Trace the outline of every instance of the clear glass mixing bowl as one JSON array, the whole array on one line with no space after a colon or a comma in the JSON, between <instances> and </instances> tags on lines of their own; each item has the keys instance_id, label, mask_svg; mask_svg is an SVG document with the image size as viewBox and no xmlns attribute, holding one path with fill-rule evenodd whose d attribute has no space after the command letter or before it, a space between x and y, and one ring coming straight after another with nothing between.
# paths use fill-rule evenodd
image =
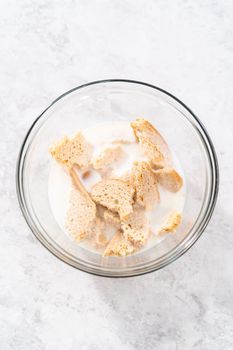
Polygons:
<instances>
[{"instance_id":1,"label":"clear glass mixing bowl","mask_svg":"<svg viewBox=\"0 0 233 350\"><path fill-rule=\"evenodd\" d=\"M135 81L114 79L94 82L77 87L67 92L55 100L36 120L31 127L26 136L20 151L17 167L17 190L19 202L25 218L33 233L48 250L63 261L78 269L98 275L114 277L134 276L160 269L175 260L187 251L201 235L211 217L217 197L218 187L218 167L215 152L211 141L202 124L187 106L171 94L157 87L144 83ZM100 122L109 121L131 121L137 117L141 117L149 120L156 126L168 142L170 147L178 157L185 174L186 186L186 197L182 223L176 233L170 235L156 246L134 255L122 258L113 257L103 258L98 254L86 250L71 240L56 222L50 207L48 196L48 178L52 160L48 150L50 146L54 141Z\"/></svg>"}]
</instances>

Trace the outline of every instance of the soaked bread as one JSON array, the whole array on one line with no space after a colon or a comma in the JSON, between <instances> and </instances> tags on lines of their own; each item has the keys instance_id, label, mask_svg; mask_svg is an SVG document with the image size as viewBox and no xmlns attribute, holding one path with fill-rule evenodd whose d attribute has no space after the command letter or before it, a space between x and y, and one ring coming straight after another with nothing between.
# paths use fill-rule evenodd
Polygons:
<instances>
[{"instance_id":1,"label":"soaked bread","mask_svg":"<svg viewBox=\"0 0 233 350\"><path fill-rule=\"evenodd\" d=\"M155 127L145 119L137 119L130 124L133 129L135 135L136 141L140 144L145 155L151 163L155 169L162 168L171 164L171 156L170 151L166 142L164 139Z\"/></svg>"},{"instance_id":2,"label":"soaked bread","mask_svg":"<svg viewBox=\"0 0 233 350\"><path fill-rule=\"evenodd\" d=\"M114 162L120 159L124 154L124 152L121 146L119 144L118 146L114 146L106 148L97 156L95 156L92 160L92 164L94 169L102 169L109 166Z\"/></svg>"},{"instance_id":3,"label":"soaked bread","mask_svg":"<svg viewBox=\"0 0 233 350\"><path fill-rule=\"evenodd\" d=\"M89 233L89 230L96 215L96 206L94 202L89 200L72 184L72 187L69 200L69 204L65 220L65 226L67 230L75 240L80 241L87 237Z\"/></svg>"},{"instance_id":4,"label":"soaked bread","mask_svg":"<svg viewBox=\"0 0 233 350\"><path fill-rule=\"evenodd\" d=\"M170 214L167 220L167 221L161 228L158 233L161 236L168 233L172 233L176 231L181 222L181 213L175 211L171 213Z\"/></svg>"},{"instance_id":5,"label":"soaked bread","mask_svg":"<svg viewBox=\"0 0 233 350\"><path fill-rule=\"evenodd\" d=\"M75 165L79 167L80 169L84 169L88 167L90 163L92 152L92 146L86 141L84 137L81 133L77 133L75 137L71 139L65 137L59 142L53 146L50 150L52 157L58 162L66 167L66 168L71 169Z\"/></svg>"},{"instance_id":6,"label":"soaked bread","mask_svg":"<svg viewBox=\"0 0 233 350\"><path fill-rule=\"evenodd\" d=\"M124 237L121 231L118 231L112 238L108 244L103 254L104 257L109 256L126 256L133 253L135 250L134 246Z\"/></svg>"},{"instance_id":7,"label":"soaked bread","mask_svg":"<svg viewBox=\"0 0 233 350\"><path fill-rule=\"evenodd\" d=\"M121 219L126 217L133 211L132 204L133 204L134 188L127 182L123 181L119 179L107 179L99 182L93 186L91 193L92 199L97 203L107 208L111 211L118 213Z\"/></svg>"},{"instance_id":8,"label":"soaked bread","mask_svg":"<svg viewBox=\"0 0 233 350\"><path fill-rule=\"evenodd\" d=\"M183 181L182 177L178 174L176 170L171 168L163 168L165 169L161 169L154 171L154 173L159 184L169 191L174 192L178 192L182 186L183 185Z\"/></svg>"},{"instance_id":9,"label":"soaked bread","mask_svg":"<svg viewBox=\"0 0 233 350\"><path fill-rule=\"evenodd\" d=\"M123 233L124 237L129 241L135 245L139 247L144 246L150 234L150 230L148 220L146 216L146 214L145 209L139 206L134 206L134 208L133 212L129 215L127 219L126 219L121 222L121 226Z\"/></svg>"},{"instance_id":10,"label":"soaked bread","mask_svg":"<svg viewBox=\"0 0 233 350\"><path fill-rule=\"evenodd\" d=\"M156 178L148 163L146 162L135 162L132 169L131 176L131 181L133 186L135 190L135 202L149 210L152 207L154 203L159 202L160 197L159 194Z\"/></svg>"}]
</instances>

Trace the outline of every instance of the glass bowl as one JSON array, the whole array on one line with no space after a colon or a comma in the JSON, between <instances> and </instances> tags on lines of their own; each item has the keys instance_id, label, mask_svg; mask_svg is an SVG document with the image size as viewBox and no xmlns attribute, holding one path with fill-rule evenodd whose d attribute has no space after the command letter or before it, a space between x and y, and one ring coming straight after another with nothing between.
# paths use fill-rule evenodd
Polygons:
<instances>
[{"instance_id":1,"label":"glass bowl","mask_svg":"<svg viewBox=\"0 0 233 350\"><path fill-rule=\"evenodd\" d=\"M35 121L27 133L19 154L16 179L18 199L24 216L33 233L46 248L57 257L68 264L81 270L101 276L118 277L134 276L157 270L169 264L185 253L195 242L199 238L209 221L215 205L218 189L218 165L213 145L205 129L201 123L187 106L171 94L155 86L137 81L113 79L93 82L75 88L65 93L55 100ZM52 143L66 135L71 135L75 132L106 121L131 121L138 117L145 118L155 125L167 141L170 147L178 157L185 175L186 187L186 196L182 222L176 233L169 235L157 245L134 255L122 258L114 257L103 258L98 254L84 249L70 239L57 223L51 210L48 197L48 178L52 160L48 150Z\"/></svg>"}]
</instances>

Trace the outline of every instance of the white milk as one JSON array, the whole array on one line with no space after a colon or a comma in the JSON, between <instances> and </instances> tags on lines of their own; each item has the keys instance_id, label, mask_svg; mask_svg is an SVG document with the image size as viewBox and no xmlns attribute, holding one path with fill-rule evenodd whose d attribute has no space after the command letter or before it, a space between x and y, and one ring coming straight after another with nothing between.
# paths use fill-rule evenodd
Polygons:
<instances>
[{"instance_id":1,"label":"white milk","mask_svg":"<svg viewBox=\"0 0 233 350\"><path fill-rule=\"evenodd\" d=\"M104 148L113 146L112 142L122 140L130 143L121 144L125 154L120 160L111 164L112 172L112 176L120 176L130 170L134 161L138 161L147 160L143 154L139 145L135 143L133 132L129 124L125 122L107 122L85 130L83 132L84 138L94 146L93 152L94 156L100 153ZM64 225L66 212L68 207L69 195L70 191L71 181L68 175L61 166L54 161L51 166L48 184L48 194L51 208L55 218L60 227L65 231ZM185 181L182 189L176 193L168 192L159 185L160 198L160 202L147 214L153 234L144 250L154 245L166 237L166 235L160 238L156 234L161 226L165 223L170 213L175 210L182 213L185 200ZM85 187L89 191L94 184L101 180L101 176L97 171L93 170L88 178L82 180ZM185 180L183 172L176 156L172 153L173 159L174 167ZM85 248L97 252L86 243L82 241L81 245Z\"/></svg>"}]
</instances>

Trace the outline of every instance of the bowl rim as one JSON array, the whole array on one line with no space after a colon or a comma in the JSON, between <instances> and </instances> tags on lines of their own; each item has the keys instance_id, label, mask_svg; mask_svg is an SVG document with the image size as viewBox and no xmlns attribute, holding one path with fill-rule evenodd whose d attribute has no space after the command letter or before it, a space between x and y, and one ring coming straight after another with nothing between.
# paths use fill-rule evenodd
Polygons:
<instances>
[{"instance_id":1,"label":"bowl rim","mask_svg":"<svg viewBox=\"0 0 233 350\"><path fill-rule=\"evenodd\" d=\"M19 205L26 222L34 235L44 247L60 260L77 269L95 275L114 278L131 277L142 275L161 269L176 260L188 251L200 237L208 224L215 207L217 199L219 187L219 169L217 157L212 141L205 127L199 119L185 103L169 92L157 86L140 81L128 79L104 79L83 84L69 90L57 97L33 122L25 136L20 149L16 165L16 189ZM167 260L161 263L157 266L150 266L143 270L142 268L132 270L122 270L123 273L112 270L111 272L103 268L99 269L75 263L69 258L64 256L58 249L54 247L44 238L38 233L33 225L33 221L29 213L25 204L23 186L22 187L23 173L23 164L24 160L23 156L26 144L34 128L38 122L49 109L57 102L73 92L83 88L98 84L103 84L107 83L125 83L141 85L151 88L163 93L178 102L190 115L197 124L196 128L199 132L199 136L204 144L210 165L211 177L211 188L209 201L202 220L196 233L189 242L182 247L178 252ZM181 246L179 244L176 248Z\"/></svg>"}]
</instances>

